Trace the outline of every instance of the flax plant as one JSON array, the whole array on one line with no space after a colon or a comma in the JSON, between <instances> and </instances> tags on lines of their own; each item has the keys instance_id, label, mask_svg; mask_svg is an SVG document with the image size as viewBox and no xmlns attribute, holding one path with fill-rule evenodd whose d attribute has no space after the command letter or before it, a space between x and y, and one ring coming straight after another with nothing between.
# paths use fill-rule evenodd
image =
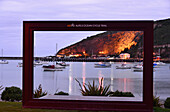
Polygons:
<instances>
[{"instance_id":1,"label":"flax plant","mask_svg":"<svg viewBox=\"0 0 170 112\"><path fill-rule=\"evenodd\" d=\"M0 91L5 88L1 85L0 87Z\"/></svg>"},{"instance_id":2,"label":"flax plant","mask_svg":"<svg viewBox=\"0 0 170 112\"><path fill-rule=\"evenodd\" d=\"M84 84L83 87L80 82L76 79L75 79L78 83L80 87L81 94L84 96L108 96L110 92L109 90L110 86L110 85L102 87L104 86L102 86L103 82L103 78L101 78L101 83L98 84L100 85L95 85L95 83L94 79L92 85L89 81L88 84Z\"/></svg>"},{"instance_id":3,"label":"flax plant","mask_svg":"<svg viewBox=\"0 0 170 112\"><path fill-rule=\"evenodd\" d=\"M47 94L46 90L44 93L42 90L41 83L38 88L38 90L37 88L34 92L34 98L37 98L47 95Z\"/></svg>"}]
</instances>

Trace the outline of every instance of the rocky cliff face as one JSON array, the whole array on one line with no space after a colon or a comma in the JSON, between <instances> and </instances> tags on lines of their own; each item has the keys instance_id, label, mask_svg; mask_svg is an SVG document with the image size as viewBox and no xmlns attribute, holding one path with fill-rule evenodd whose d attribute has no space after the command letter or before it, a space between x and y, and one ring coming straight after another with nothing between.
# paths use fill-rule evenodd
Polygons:
<instances>
[{"instance_id":1,"label":"rocky cliff face","mask_svg":"<svg viewBox=\"0 0 170 112\"><path fill-rule=\"evenodd\" d=\"M130 49L132 47L130 46L135 46L139 41L142 37L143 36L143 32L141 31L108 31L91 37L89 37L83 40L65 48L61 49L57 54L64 54L68 55L73 54L85 54L91 56L92 54L96 54L96 55L100 54L113 55L118 54L126 49Z\"/></svg>"}]
</instances>

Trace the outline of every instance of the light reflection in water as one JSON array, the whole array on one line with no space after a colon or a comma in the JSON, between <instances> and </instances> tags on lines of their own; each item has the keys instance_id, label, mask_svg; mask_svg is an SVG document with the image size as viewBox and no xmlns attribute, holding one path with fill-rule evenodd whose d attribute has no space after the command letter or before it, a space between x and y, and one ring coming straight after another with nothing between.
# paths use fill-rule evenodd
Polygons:
<instances>
[{"instance_id":1,"label":"light reflection in water","mask_svg":"<svg viewBox=\"0 0 170 112\"><path fill-rule=\"evenodd\" d=\"M118 87L119 91L122 91L122 88L121 90L122 86L122 82L121 79L118 79Z\"/></svg>"},{"instance_id":2,"label":"light reflection in water","mask_svg":"<svg viewBox=\"0 0 170 112\"><path fill-rule=\"evenodd\" d=\"M114 72L112 67L111 70L111 86L110 84L111 91L114 91L113 87L113 83L114 77L113 79Z\"/></svg>"},{"instance_id":3,"label":"light reflection in water","mask_svg":"<svg viewBox=\"0 0 170 112\"><path fill-rule=\"evenodd\" d=\"M91 69L89 66L93 67L89 64L86 63L88 62L83 62L78 64L72 63L70 63L69 70L69 94L72 95L80 95L79 87L78 83L73 79L76 78L84 85L88 82L85 81L89 81L91 84L93 80L98 81L94 83L97 85L101 85L101 79L103 78L102 88L105 85L111 85L110 88L111 91L115 91L117 90L125 92L132 92L134 91L133 86L134 85L133 80L131 82L131 79L127 77L126 77L129 72L125 73L127 71L122 71L124 72L123 74L117 73L118 69L117 71L114 67L112 67L108 69L92 69L96 73L98 74L94 74L88 71L92 70ZM82 74L79 76L75 75L77 74ZM96 75L98 77L93 77ZM110 77L107 75L110 74ZM83 87L82 87L83 89L85 88ZM120 77L122 78L119 78Z\"/></svg>"},{"instance_id":4,"label":"light reflection in water","mask_svg":"<svg viewBox=\"0 0 170 112\"><path fill-rule=\"evenodd\" d=\"M85 86L86 73L86 62L83 62L82 65L83 65L82 70L83 83L83 90L85 90L84 86Z\"/></svg>"},{"instance_id":5,"label":"light reflection in water","mask_svg":"<svg viewBox=\"0 0 170 112\"><path fill-rule=\"evenodd\" d=\"M1 73L0 76L1 74L0 81L0 87L2 85L3 81L3 64L1 64L0 73Z\"/></svg>"},{"instance_id":6,"label":"light reflection in water","mask_svg":"<svg viewBox=\"0 0 170 112\"><path fill-rule=\"evenodd\" d=\"M103 88L104 78L102 74L102 71L100 69L99 74L99 78L98 76L99 80L99 85L101 85ZM101 81L102 77L103 79L103 83ZM102 83L102 86L101 84Z\"/></svg>"},{"instance_id":7,"label":"light reflection in water","mask_svg":"<svg viewBox=\"0 0 170 112\"><path fill-rule=\"evenodd\" d=\"M72 94L72 87L73 77L72 70L73 72L72 67L73 66L72 63L70 63L69 72L69 94Z\"/></svg>"},{"instance_id":8,"label":"light reflection in water","mask_svg":"<svg viewBox=\"0 0 170 112\"><path fill-rule=\"evenodd\" d=\"M126 92L126 83L127 79L125 77L124 79L124 92Z\"/></svg>"},{"instance_id":9,"label":"light reflection in water","mask_svg":"<svg viewBox=\"0 0 170 112\"><path fill-rule=\"evenodd\" d=\"M83 62L66 62L70 64L70 66L66 67L63 71L49 72L44 72L42 67L38 66L34 67L34 91L41 83L43 90L49 92L47 93L54 94L58 88L58 92L62 90L72 95L81 95L78 84L79 83L75 82L74 78L78 78L81 82L83 81L82 76L82 67L84 66L78 66L83 64L81 63ZM130 70L118 70L114 68L122 63L123 62L119 63L115 62L112 66L111 68L98 69L94 68L94 63L96 62L84 62L86 67L85 72L85 79L86 83L89 82L87 81L92 82L92 80L98 81L100 70L102 71L101 73L104 78L105 83L103 84L106 85L111 84L110 90L114 91L119 90L123 91L124 86L122 86L120 84L124 85L123 84L123 79L126 78L126 91L129 91L135 94L142 96L143 92L143 76L142 72L133 72ZM22 68L18 67L16 67L18 64L18 60L15 60L6 65L0 65L0 84L4 87L16 86L22 88L22 81L20 80L22 75ZM170 85L169 78L170 80L169 69L170 64L165 65L167 66L158 67L160 68L155 68L155 72L153 73L154 79L154 84L153 86L154 90L154 94L156 94L162 98L166 99L170 92L169 86L164 87L166 86L164 85ZM126 63L132 66L135 63ZM77 90L76 88L77 85Z\"/></svg>"},{"instance_id":10,"label":"light reflection in water","mask_svg":"<svg viewBox=\"0 0 170 112\"><path fill-rule=\"evenodd\" d=\"M54 88L56 93L57 91L57 86L58 85L57 81L58 83L57 79L57 75L55 73L54 78Z\"/></svg>"},{"instance_id":11,"label":"light reflection in water","mask_svg":"<svg viewBox=\"0 0 170 112\"><path fill-rule=\"evenodd\" d=\"M55 73L53 72L47 73L49 72L43 72L43 81L42 88L44 92L44 88L48 88L47 92L50 94L54 93L56 91L55 88L56 82L57 80L55 78ZM35 87L38 88L38 87L39 86ZM41 84L41 83L40 82L40 84Z\"/></svg>"},{"instance_id":12,"label":"light reflection in water","mask_svg":"<svg viewBox=\"0 0 170 112\"><path fill-rule=\"evenodd\" d=\"M102 86L105 86L110 85L110 90L113 91L119 90L120 91L127 92L140 93L140 90L142 90L142 87L140 87L140 83L138 79L136 81L136 78L142 78L140 74L133 73L131 70L119 70L115 69L115 65L116 66L120 63L116 64L112 64L112 67L110 68L94 68L94 63L86 62L69 62L70 66L66 67L67 68L62 71L50 72L43 72L43 80L38 84L42 84L43 88L43 89L48 91L48 93L53 94L57 91L55 90L62 91L69 93L71 95L81 95L79 84L75 81L75 78L79 80L82 85L85 85L86 82L86 85L89 81L92 85L93 80L95 81L95 85L101 84L101 80L103 76L103 81ZM36 73L36 74L40 73L40 71ZM41 78L36 75L35 75L36 77Z\"/></svg>"}]
</instances>

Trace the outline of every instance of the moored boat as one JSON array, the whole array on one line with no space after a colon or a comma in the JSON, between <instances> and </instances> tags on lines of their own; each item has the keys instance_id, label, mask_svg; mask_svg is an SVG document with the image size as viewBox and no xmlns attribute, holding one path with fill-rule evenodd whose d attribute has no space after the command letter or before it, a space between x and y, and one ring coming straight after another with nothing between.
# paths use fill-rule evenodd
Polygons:
<instances>
[{"instance_id":1,"label":"moored boat","mask_svg":"<svg viewBox=\"0 0 170 112\"><path fill-rule=\"evenodd\" d=\"M111 64L106 62L101 62L99 63L94 65L95 68L107 68L111 67Z\"/></svg>"},{"instance_id":2,"label":"moored boat","mask_svg":"<svg viewBox=\"0 0 170 112\"><path fill-rule=\"evenodd\" d=\"M120 66L116 66L116 69L131 69L131 67L126 65L127 64L123 64Z\"/></svg>"},{"instance_id":3,"label":"moored boat","mask_svg":"<svg viewBox=\"0 0 170 112\"><path fill-rule=\"evenodd\" d=\"M2 51L2 60L0 60L0 64L8 64L8 61L4 60L3 59L3 48Z\"/></svg>"},{"instance_id":4,"label":"moored boat","mask_svg":"<svg viewBox=\"0 0 170 112\"><path fill-rule=\"evenodd\" d=\"M34 61L34 65L42 65L44 64L40 61Z\"/></svg>"},{"instance_id":5,"label":"moored boat","mask_svg":"<svg viewBox=\"0 0 170 112\"><path fill-rule=\"evenodd\" d=\"M65 68L65 67L58 65L44 65L43 67L44 71L63 71L61 70Z\"/></svg>"},{"instance_id":6,"label":"moored boat","mask_svg":"<svg viewBox=\"0 0 170 112\"><path fill-rule=\"evenodd\" d=\"M69 66L69 64L64 63L66 62L62 62L60 63L56 62L56 66L58 63L58 65L63 66Z\"/></svg>"},{"instance_id":7,"label":"moored boat","mask_svg":"<svg viewBox=\"0 0 170 112\"><path fill-rule=\"evenodd\" d=\"M135 72L143 72L143 64L139 63L141 64L136 64L132 67L132 71Z\"/></svg>"},{"instance_id":8,"label":"moored boat","mask_svg":"<svg viewBox=\"0 0 170 112\"><path fill-rule=\"evenodd\" d=\"M153 68L158 68L161 67L156 65L158 64L155 63L153 63Z\"/></svg>"},{"instance_id":9,"label":"moored boat","mask_svg":"<svg viewBox=\"0 0 170 112\"><path fill-rule=\"evenodd\" d=\"M4 60L0 60L0 64L8 64L8 61Z\"/></svg>"},{"instance_id":10,"label":"moored boat","mask_svg":"<svg viewBox=\"0 0 170 112\"><path fill-rule=\"evenodd\" d=\"M160 61L152 63L155 64L158 66L165 66L167 64Z\"/></svg>"},{"instance_id":11,"label":"moored boat","mask_svg":"<svg viewBox=\"0 0 170 112\"><path fill-rule=\"evenodd\" d=\"M45 64L49 64L49 62L47 61L39 61L40 63Z\"/></svg>"},{"instance_id":12,"label":"moored boat","mask_svg":"<svg viewBox=\"0 0 170 112\"><path fill-rule=\"evenodd\" d=\"M18 65L20 67L24 66L23 65L23 63L19 62Z\"/></svg>"},{"instance_id":13,"label":"moored boat","mask_svg":"<svg viewBox=\"0 0 170 112\"><path fill-rule=\"evenodd\" d=\"M44 71L64 71L62 69L50 68L44 68Z\"/></svg>"},{"instance_id":14,"label":"moored boat","mask_svg":"<svg viewBox=\"0 0 170 112\"><path fill-rule=\"evenodd\" d=\"M141 69L133 69L133 72L143 72L143 68L139 68Z\"/></svg>"},{"instance_id":15,"label":"moored boat","mask_svg":"<svg viewBox=\"0 0 170 112\"><path fill-rule=\"evenodd\" d=\"M136 69L134 68L139 69L143 68L143 64L141 63L137 64L135 64L132 68Z\"/></svg>"}]
</instances>

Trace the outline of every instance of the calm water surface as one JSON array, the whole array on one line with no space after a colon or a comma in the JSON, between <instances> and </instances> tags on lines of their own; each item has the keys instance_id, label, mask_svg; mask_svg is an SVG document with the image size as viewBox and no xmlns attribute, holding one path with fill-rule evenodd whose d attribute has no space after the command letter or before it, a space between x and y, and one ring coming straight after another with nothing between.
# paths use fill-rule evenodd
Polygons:
<instances>
[{"instance_id":1,"label":"calm water surface","mask_svg":"<svg viewBox=\"0 0 170 112\"><path fill-rule=\"evenodd\" d=\"M41 84L44 91L46 90L49 94L53 94L57 91L62 91L67 92L71 95L81 95L79 90L80 88L78 84L75 80L76 77L82 84L90 82L91 84L93 80L94 80L96 84L100 83L101 78L103 77L104 79L104 84L102 85L111 85L110 88L113 92L117 90L127 92L131 92L136 95L138 95L142 97L143 89L143 73L141 72L134 72L130 69L124 70L114 68L117 66L122 64L120 63L116 63L112 64L111 68L94 68L94 62L69 62L70 66L66 67L63 71L48 72L44 72L42 66L38 66L34 67L34 89L38 88L39 84ZM9 64L0 64L0 85L2 85L5 87L16 86L22 88L22 68L18 66L18 62L22 62L19 60L9 60ZM154 77L154 93L162 99L166 99L169 95L170 98L170 70L169 68L170 64L166 64L166 66L162 66L158 68L155 68ZM128 66L133 66L134 63L128 63L127 62Z\"/></svg>"}]
</instances>

